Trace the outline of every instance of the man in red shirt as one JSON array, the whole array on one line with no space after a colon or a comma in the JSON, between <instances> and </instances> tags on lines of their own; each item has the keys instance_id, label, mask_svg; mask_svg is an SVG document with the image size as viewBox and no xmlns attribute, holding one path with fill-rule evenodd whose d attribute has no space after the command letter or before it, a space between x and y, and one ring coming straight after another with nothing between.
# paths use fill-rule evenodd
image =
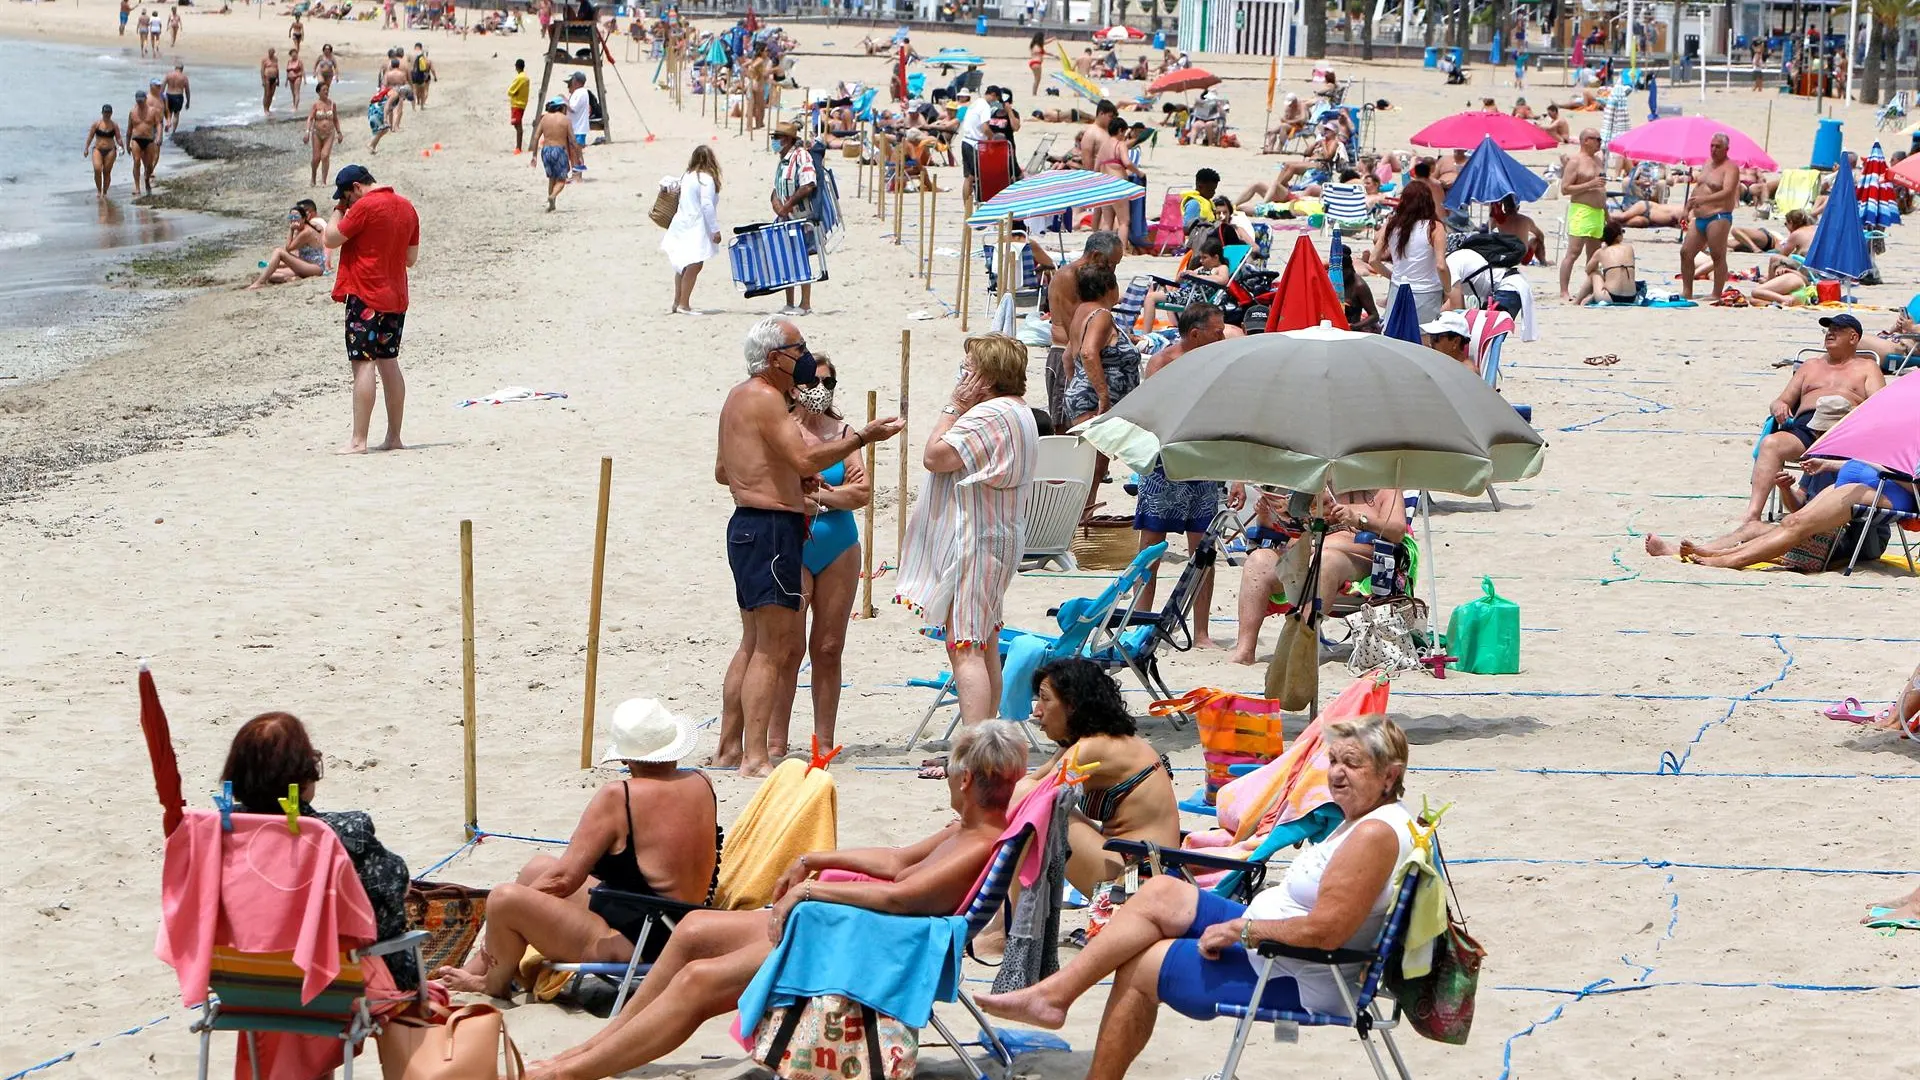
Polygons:
<instances>
[{"instance_id":1,"label":"man in red shirt","mask_svg":"<svg viewBox=\"0 0 1920 1080\"><path fill-rule=\"evenodd\" d=\"M416 263L419 240L419 220L413 205L386 185L376 185L372 174L361 165L347 165L336 175L335 204L325 231L325 246L339 249L333 298L346 304L345 340L352 374L352 432L341 453L365 453L375 394L376 373L384 389L388 431L378 450L404 449L400 436L406 386L397 360L408 302L408 269Z\"/></svg>"}]
</instances>

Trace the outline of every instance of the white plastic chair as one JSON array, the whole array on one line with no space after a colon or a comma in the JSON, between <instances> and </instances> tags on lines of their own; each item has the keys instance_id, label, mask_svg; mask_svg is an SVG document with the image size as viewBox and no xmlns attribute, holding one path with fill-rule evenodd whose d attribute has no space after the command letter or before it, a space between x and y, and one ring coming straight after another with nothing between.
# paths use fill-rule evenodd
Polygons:
<instances>
[{"instance_id":1,"label":"white plastic chair","mask_svg":"<svg viewBox=\"0 0 1920 1080\"><path fill-rule=\"evenodd\" d=\"M1053 563L1069 573L1077 568L1070 550L1092 483L1098 453L1092 445L1077 435L1040 437L1033 483L1028 497L1022 569L1042 569Z\"/></svg>"}]
</instances>

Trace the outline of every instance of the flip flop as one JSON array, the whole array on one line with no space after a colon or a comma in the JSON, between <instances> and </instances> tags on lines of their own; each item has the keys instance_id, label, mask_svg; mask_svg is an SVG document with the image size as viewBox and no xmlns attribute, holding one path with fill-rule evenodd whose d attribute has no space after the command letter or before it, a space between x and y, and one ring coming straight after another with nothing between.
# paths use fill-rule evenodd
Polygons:
<instances>
[{"instance_id":1,"label":"flip flop","mask_svg":"<svg viewBox=\"0 0 1920 1080\"><path fill-rule=\"evenodd\" d=\"M1879 714L1864 710L1857 698L1849 697L1840 702L1829 706L1822 712L1825 717L1832 720L1856 724L1869 723L1877 719Z\"/></svg>"},{"instance_id":2,"label":"flip flop","mask_svg":"<svg viewBox=\"0 0 1920 1080\"><path fill-rule=\"evenodd\" d=\"M1920 930L1920 918L1908 917L1895 918L1891 917L1876 917L1865 924L1869 929L1884 930Z\"/></svg>"}]
</instances>

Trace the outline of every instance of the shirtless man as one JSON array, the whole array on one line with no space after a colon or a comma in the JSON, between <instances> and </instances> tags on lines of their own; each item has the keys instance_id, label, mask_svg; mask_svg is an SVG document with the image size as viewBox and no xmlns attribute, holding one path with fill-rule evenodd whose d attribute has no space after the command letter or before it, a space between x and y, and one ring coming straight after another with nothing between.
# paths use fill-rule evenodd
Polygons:
<instances>
[{"instance_id":1,"label":"shirtless man","mask_svg":"<svg viewBox=\"0 0 1920 1080\"><path fill-rule=\"evenodd\" d=\"M330 84L321 83L316 86L316 97L310 108L302 141L311 146L310 186L318 186L321 176L331 175L330 162L331 151L340 134L336 105L330 97Z\"/></svg>"},{"instance_id":2,"label":"shirtless man","mask_svg":"<svg viewBox=\"0 0 1920 1080\"><path fill-rule=\"evenodd\" d=\"M260 73L263 90L263 111L269 115L280 81L280 65L275 48L270 47L260 65Z\"/></svg>"},{"instance_id":3,"label":"shirtless man","mask_svg":"<svg viewBox=\"0 0 1920 1080\"><path fill-rule=\"evenodd\" d=\"M397 131L405 103L410 95L408 76L402 66L402 59L397 56L389 58L387 70L381 78L381 84L389 90L387 101L387 128L388 132Z\"/></svg>"},{"instance_id":4,"label":"shirtless man","mask_svg":"<svg viewBox=\"0 0 1920 1080\"><path fill-rule=\"evenodd\" d=\"M1571 141L1570 125L1568 120L1560 115L1560 106L1556 103L1550 103L1547 107L1545 118L1537 123L1539 127L1553 135L1560 144L1565 144Z\"/></svg>"},{"instance_id":5,"label":"shirtless man","mask_svg":"<svg viewBox=\"0 0 1920 1080\"><path fill-rule=\"evenodd\" d=\"M136 196L142 193L142 177L145 176L144 193L151 196L153 171L157 163L164 114L157 101L150 98L146 90L135 91L135 103L127 118L127 148L133 163L133 189Z\"/></svg>"},{"instance_id":6,"label":"shirtless man","mask_svg":"<svg viewBox=\"0 0 1920 1080\"><path fill-rule=\"evenodd\" d=\"M1076 276L1069 264L1056 269L1048 283L1048 309L1051 322L1051 343L1046 357L1045 374L1048 413L1056 432L1065 432L1068 419L1064 396L1069 382L1074 373L1068 366L1066 359L1073 316L1080 303ZM1119 234L1107 231L1095 231L1086 237L1081 260L1090 260L1117 269L1125 249Z\"/></svg>"},{"instance_id":7,"label":"shirtless man","mask_svg":"<svg viewBox=\"0 0 1920 1080\"><path fill-rule=\"evenodd\" d=\"M285 75L290 96L290 107L297 113L299 106L305 69L297 47L290 49L285 68Z\"/></svg>"},{"instance_id":8,"label":"shirtless man","mask_svg":"<svg viewBox=\"0 0 1920 1080\"><path fill-rule=\"evenodd\" d=\"M748 378L730 391L720 413L715 482L728 486L736 509L726 529L725 544L743 624L743 637L725 673L720 746L711 764L719 768L737 767L744 778L766 776L787 749L787 723L804 643L801 551L806 532L811 492L822 469L900 431L903 422L896 417L870 423L840 438L809 446L789 414L794 387L816 384L815 361L799 328L785 317L764 318L747 333L745 344Z\"/></svg>"},{"instance_id":9,"label":"shirtless man","mask_svg":"<svg viewBox=\"0 0 1920 1080\"><path fill-rule=\"evenodd\" d=\"M1679 264L1684 272L1693 266L1695 256L1704 245L1710 257L1713 271L1712 296L1722 295L1728 277L1727 256L1728 236L1732 226L1733 211L1740 193L1739 170L1727 157L1728 139L1724 134L1717 134L1710 141L1710 160L1687 203L1692 225L1685 232ZM1682 298L1691 299L1693 290L1693 274L1683 272L1681 286Z\"/></svg>"},{"instance_id":10,"label":"shirtless man","mask_svg":"<svg viewBox=\"0 0 1920 1080\"><path fill-rule=\"evenodd\" d=\"M546 101L543 112L535 125L530 163L543 166L547 182L547 207L550 212L555 209L558 194L567 186L570 173L573 142L565 97L555 95Z\"/></svg>"},{"instance_id":11,"label":"shirtless man","mask_svg":"<svg viewBox=\"0 0 1920 1080\"><path fill-rule=\"evenodd\" d=\"M1775 430L1761 440L1753 466L1751 496L1743 522L1760 521L1776 478L1787 463L1798 460L1819 435L1810 426L1818 399L1831 395L1843 396L1855 406L1887 385L1876 355L1858 352L1863 331L1861 323L1851 314L1843 313L1819 319L1824 331L1825 356L1800 364L1779 396L1769 406Z\"/></svg>"},{"instance_id":12,"label":"shirtless man","mask_svg":"<svg viewBox=\"0 0 1920 1080\"><path fill-rule=\"evenodd\" d=\"M1571 302L1570 281L1575 266L1585 267L1588 258L1601 244L1607 217L1605 209L1606 180L1603 167L1597 155L1601 147L1601 136L1597 130L1589 128L1582 130L1578 151L1562 157L1561 192L1571 199L1567 217L1568 244L1559 267L1560 299Z\"/></svg>"},{"instance_id":13,"label":"shirtless man","mask_svg":"<svg viewBox=\"0 0 1920 1080\"><path fill-rule=\"evenodd\" d=\"M163 82L167 132L172 133L178 130L183 112L190 106L191 100L190 82L184 71L184 64L177 62L171 71L164 76Z\"/></svg>"},{"instance_id":14,"label":"shirtless man","mask_svg":"<svg viewBox=\"0 0 1920 1080\"><path fill-rule=\"evenodd\" d=\"M1110 102L1103 100L1097 105L1093 121L1081 130L1076 139L1076 145L1080 160L1080 168L1088 171L1099 172L1101 159L1107 155L1107 145L1112 137L1108 132L1109 119L1118 115L1117 107Z\"/></svg>"},{"instance_id":15,"label":"shirtless man","mask_svg":"<svg viewBox=\"0 0 1920 1080\"><path fill-rule=\"evenodd\" d=\"M110 188L115 157L125 144L119 124L112 119L112 105L103 105L100 116L89 128L87 137L83 147L83 157L91 158L97 196L104 199Z\"/></svg>"},{"instance_id":16,"label":"shirtless man","mask_svg":"<svg viewBox=\"0 0 1920 1080\"><path fill-rule=\"evenodd\" d=\"M1460 149L1454 149L1448 158L1436 161L1432 176L1434 181L1438 183L1443 192L1450 188L1462 171L1468 159L1467 151Z\"/></svg>"},{"instance_id":17,"label":"shirtless man","mask_svg":"<svg viewBox=\"0 0 1920 1080\"><path fill-rule=\"evenodd\" d=\"M1518 211L1516 198L1510 194L1490 208L1490 220L1493 230L1520 238L1528 245L1523 263L1544 263L1547 238L1531 217Z\"/></svg>"},{"instance_id":18,"label":"shirtless man","mask_svg":"<svg viewBox=\"0 0 1920 1080\"><path fill-rule=\"evenodd\" d=\"M330 86L337 76L338 63L335 57L331 44L324 44L320 55L315 64L316 89Z\"/></svg>"}]
</instances>

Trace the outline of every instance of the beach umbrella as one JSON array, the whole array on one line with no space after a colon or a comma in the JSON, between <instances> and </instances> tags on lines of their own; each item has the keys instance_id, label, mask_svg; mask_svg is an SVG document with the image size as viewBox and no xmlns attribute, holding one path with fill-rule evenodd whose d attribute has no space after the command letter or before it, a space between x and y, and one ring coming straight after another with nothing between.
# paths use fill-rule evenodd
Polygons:
<instances>
[{"instance_id":1,"label":"beach umbrella","mask_svg":"<svg viewBox=\"0 0 1920 1080\"><path fill-rule=\"evenodd\" d=\"M1090 207L1130 201L1141 193L1140 187L1125 178L1083 170L1060 170L1039 173L1009 185L990 199L977 205L966 220L970 227L989 226L1008 218L1021 219L1045 216L1078 207Z\"/></svg>"},{"instance_id":2,"label":"beach umbrella","mask_svg":"<svg viewBox=\"0 0 1920 1080\"><path fill-rule=\"evenodd\" d=\"M715 37L709 45L705 55L705 60L708 65L715 66L726 66L729 62L729 54L725 45L719 37Z\"/></svg>"},{"instance_id":3,"label":"beach umbrella","mask_svg":"<svg viewBox=\"0 0 1920 1080\"><path fill-rule=\"evenodd\" d=\"M1728 156L1738 166L1777 170L1777 162L1745 134L1732 127L1702 116L1680 116L1662 118L1615 136L1608 147L1609 151L1633 159L1678 164L1698 165L1710 161L1710 143L1715 135L1726 135L1729 141Z\"/></svg>"},{"instance_id":4,"label":"beach umbrella","mask_svg":"<svg viewBox=\"0 0 1920 1080\"><path fill-rule=\"evenodd\" d=\"M1804 260L1806 267L1856 282L1873 267L1857 204L1850 159L1843 154L1838 163L1825 211L1821 215Z\"/></svg>"},{"instance_id":5,"label":"beach umbrella","mask_svg":"<svg viewBox=\"0 0 1920 1080\"><path fill-rule=\"evenodd\" d=\"M1488 137L1474 151L1456 179L1445 200L1446 208L1458 210L1472 204L1497 203L1511 194L1520 202L1530 202L1541 198L1547 190L1547 182L1501 149Z\"/></svg>"},{"instance_id":6,"label":"beach umbrella","mask_svg":"<svg viewBox=\"0 0 1920 1080\"><path fill-rule=\"evenodd\" d=\"M1415 145L1445 149L1474 149L1490 138L1501 149L1514 150L1549 149L1558 145L1556 137L1532 123L1507 114L1482 110L1458 113L1433 122L1414 134L1409 141Z\"/></svg>"},{"instance_id":7,"label":"beach umbrella","mask_svg":"<svg viewBox=\"0 0 1920 1080\"><path fill-rule=\"evenodd\" d=\"M138 688L140 700L140 724L146 743L153 770L157 794L163 810L163 835L170 835L183 820L184 802L181 779L170 737L168 721L158 697L157 688L147 665L143 662L139 665Z\"/></svg>"},{"instance_id":8,"label":"beach umbrella","mask_svg":"<svg viewBox=\"0 0 1920 1080\"><path fill-rule=\"evenodd\" d=\"M1909 376L1888 380L1885 387L1854 408L1807 449L1806 455L1826 458L1859 460L1910 479L1920 479L1920 399L1920 380Z\"/></svg>"},{"instance_id":9,"label":"beach umbrella","mask_svg":"<svg viewBox=\"0 0 1920 1080\"><path fill-rule=\"evenodd\" d=\"M1058 71L1050 73L1051 78L1096 105L1109 97L1104 88L1071 71Z\"/></svg>"},{"instance_id":10,"label":"beach umbrella","mask_svg":"<svg viewBox=\"0 0 1920 1080\"><path fill-rule=\"evenodd\" d=\"M1901 222L1898 200L1884 152L1879 142L1875 142L1863 164L1860 186L1860 207L1863 224L1871 228L1883 229Z\"/></svg>"},{"instance_id":11,"label":"beach umbrella","mask_svg":"<svg viewBox=\"0 0 1920 1080\"><path fill-rule=\"evenodd\" d=\"M922 63L936 65L977 66L985 63L984 59L976 53L969 52L963 49L949 48L923 58Z\"/></svg>"},{"instance_id":12,"label":"beach umbrella","mask_svg":"<svg viewBox=\"0 0 1920 1080\"><path fill-rule=\"evenodd\" d=\"M1394 288L1382 333L1386 336L1417 345L1424 344L1417 307L1411 286L1403 283Z\"/></svg>"},{"instance_id":13,"label":"beach umbrella","mask_svg":"<svg viewBox=\"0 0 1920 1080\"><path fill-rule=\"evenodd\" d=\"M1467 366L1424 347L1384 336L1323 327L1227 339L1184 354L1180 379L1146 381L1105 414L1075 430L1096 447L1144 473L1159 459L1169 480L1241 480L1306 492L1393 488L1481 495L1489 484L1530 478L1541 468L1545 442L1508 403Z\"/></svg>"},{"instance_id":14,"label":"beach umbrella","mask_svg":"<svg viewBox=\"0 0 1920 1080\"><path fill-rule=\"evenodd\" d=\"M1221 79L1198 67L1170 71L1153 80L1147 88L1150 95L1168 92L1182 92L1206 89L1219 84Z\"/></svg>"},{"instance_id":15,"label":"beach umbrella","mask_svg":"<svg viewBox=\"0 0 1920 1080\"><path fill-rule=\"evenodd\" d=\"M1148 35L1143 31L1133 27L1120 25L1114 25L1098 33L1099 39L1110 42L1141 41L1146 40Z\"/></svg>"},{"instance_id":16,"label":"beach umbrella","mask_svg":"<svg viewBox=\"0 0 1920 1080\"><path fill-rule=\"evenodd\" d=\"M1303 234L1297 237L1295 247L1276 286L1268 323L1268 333L1303 329L1329 324L1343 331L1349 328L1341 301L1333 289L1328 270L1308 236Z\"/></svg>"}]
</instances>

